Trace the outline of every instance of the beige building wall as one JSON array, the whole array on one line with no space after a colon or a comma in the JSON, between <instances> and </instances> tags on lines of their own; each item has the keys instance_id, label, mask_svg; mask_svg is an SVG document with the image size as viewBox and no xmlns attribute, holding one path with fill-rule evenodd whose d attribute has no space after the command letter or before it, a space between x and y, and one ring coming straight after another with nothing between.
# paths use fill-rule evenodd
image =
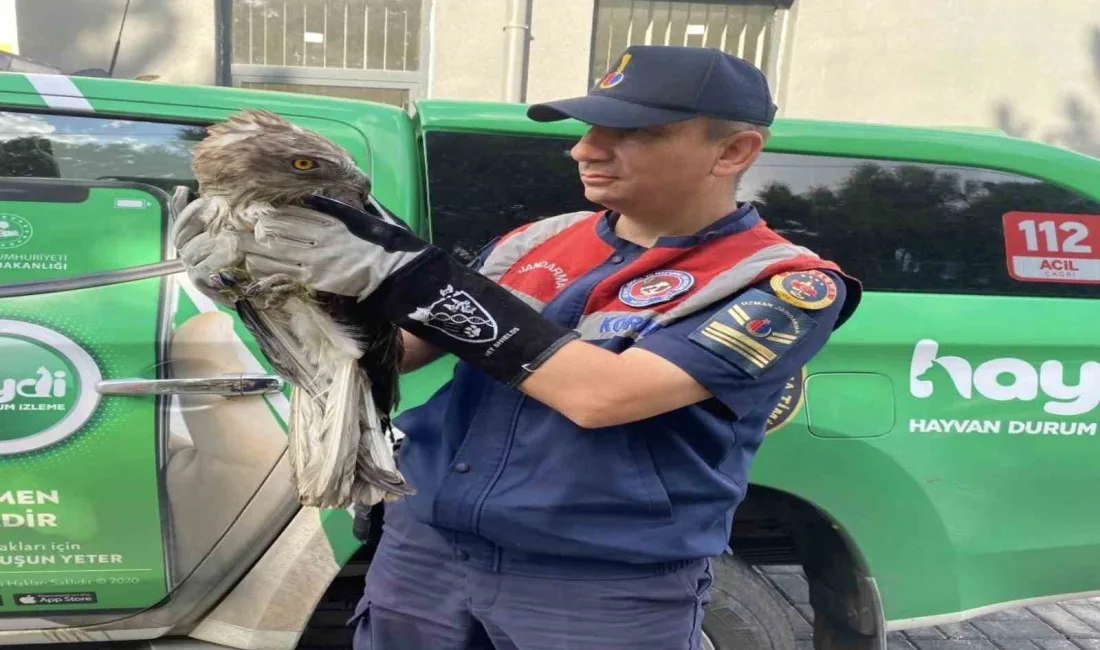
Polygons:
<instances>
[{"instance_id":1,"label":"beige building wall","mask_svg":"<svg viewBox=\"0 0 1100 650\"><path fill-rule=\"evenodd\" d=\"M782 43L777 94L781 116L914 125L988 127L1100 156L1100 0L797 0ZM420 96L494 101L503 98L508 0L431 0L428 84ZM214 0L133 0L122 40L116 76L159 75L159 82L213 85L216 76ZM0 0L17 11L20 54L72 72L82 68L107 68L125 0ZM532 102L582 94L587 91L595 0L532 0L526 100Z\"/></svg>"},{"instance_id":2,"label":"beige building wall","mask_svg":"<svg viewBox=\"0 0 1100 650\"><path fill-rule=\"evenodd\" d=\"M797 0L793 39L789 44L780 85L781 116L914 125L995 127L1013 135L1054 143L1100 157L1100 0Z\"/></svg>"},{"instance_id":3,"label":"beige building wall","mask_svg":"<svg viewBox=\"0 0 1100 650\"><path fill-rule=\"evenodd\" d=\"M532 13L532 36L528 74L527 101L533 103L558 98L582 95L588 90L589 82L593 20L595 0L535 0Z\"/></svg>"},{"instance_id":4,"label":"beige building wall","mask_svg":"<svg viewBox=\"0 0 1100 650\"><path fill-rule=\"evenodd\" d=\"M500 101L503 97L506 44L507 0L433 0L431 67L428 95L437 98ZM582 94L586 91L590 53L594 0L533 0L530 17L531 27L527 80L527 101L532 102L555 97Z\"/></svg>"},{"instance_id":5,"label":"beige building wall","mask_svg":"<svg viewBox=\"0 0 1100 650\"><path fill-rule=\"evenodd\" d=\"M791 117L928 126L997 128L1016 136L1030 138L1100 156L1100 0L797 0L781 48L777 94L781 117ZM497 101L502 98L507 0L435 0L430 97ZM583 94L587 88L595 0L532 0L527 102Z\"/></svg>"},{"instance_id":6,"label":"beige building wall","mask_svg":"<svg viewBox=\"0 0 1100 650\"><path fill-rule=\"evenodd\" d=\"M216 67L214 2L209 0L132 0L123 33L115 73L116 78L132 78L142 74L159 75L159 82L190 84L214 84ZM88 68L108 69L126 0L15 0L20 55L60 67L65 74Z\"/></svg>"},{"instance_id":7,"label":"beige building wall","mask_svg":"<svg viewBox=\"0 0 1100 650\"><path fill-rule=\"evenodd\" d=\"M452 99L481 100L500 100L503 92L504 50L505 44L503 28L506 20L506 0L433 0L430 53L431 64L428 96Z\"/></svg>"}]
</instances>

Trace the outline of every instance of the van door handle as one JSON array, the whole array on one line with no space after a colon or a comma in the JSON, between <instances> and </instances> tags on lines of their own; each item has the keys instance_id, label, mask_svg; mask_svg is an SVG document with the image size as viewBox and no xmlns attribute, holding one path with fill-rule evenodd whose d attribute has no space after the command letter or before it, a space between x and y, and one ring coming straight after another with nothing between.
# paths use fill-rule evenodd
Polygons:
<instances>
[{"instance_id":1,"label":"van door handle","mask_svg":"<svg viewBox=\"0 0 1100 650\"><path fill-rule=\"evenodd\" d=\"M281 392L286 384L279 376L248 374L241 373L214 377L164 379L123 379L101 380L96 385L97 391L103 395L132 396L173 394L243 396Z\"/></svg>"}]
</instances>

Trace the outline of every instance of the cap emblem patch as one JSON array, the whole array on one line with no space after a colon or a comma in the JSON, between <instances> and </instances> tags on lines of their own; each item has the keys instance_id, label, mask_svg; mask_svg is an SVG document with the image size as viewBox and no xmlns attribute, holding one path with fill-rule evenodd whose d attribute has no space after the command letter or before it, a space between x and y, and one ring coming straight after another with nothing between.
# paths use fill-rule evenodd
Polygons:
<instances>
[{"instance_id":1,"label":"cap emblem patch","mask_svg":"<svg viewBox=\"0 0 1100 650\"><path fill-rule=\"evenodd\" d=\"M610 89L620 84L625 78L624 71L632 58L632 54L624 54L620 60L618 67L614 70L608 73L600 82L598 86L601 89Z\"/></svg>"}]
</instances>

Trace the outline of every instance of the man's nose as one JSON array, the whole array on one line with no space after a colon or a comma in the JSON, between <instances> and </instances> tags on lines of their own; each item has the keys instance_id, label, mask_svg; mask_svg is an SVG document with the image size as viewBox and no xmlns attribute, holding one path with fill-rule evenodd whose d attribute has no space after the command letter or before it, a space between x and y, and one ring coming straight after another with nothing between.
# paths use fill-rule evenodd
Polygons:
<instances>
[{"instance_id":1,"label":"man's nose","mask_svg":"<svg viewBox=\"0 0 1100 650\"><path fill-rule=\"evenodd\" d=\"M597 162L609 160L612 156L613 136L609 130L598 127L591 127L585 134L574 146L571 150L571 157L578 162Z\"/></svg>"}]
</instances>

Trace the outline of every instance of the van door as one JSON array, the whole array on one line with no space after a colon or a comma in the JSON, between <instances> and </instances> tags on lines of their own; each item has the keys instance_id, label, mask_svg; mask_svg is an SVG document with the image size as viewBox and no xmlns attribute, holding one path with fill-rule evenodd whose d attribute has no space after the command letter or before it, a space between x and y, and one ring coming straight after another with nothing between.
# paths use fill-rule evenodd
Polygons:
<instances>
[{"instance_id":1,"label":"van door","mask_svg":"<svg viewBox=\"0 0 1100 650\"><path fill-rule=\"evenodd\" d=\"M169 241L168 193L179 183L196 188L190 170L190 148L204 136L203 126L0 108L0 614L7 614L5 627L45 628L69 625L77 613L83 621L119 618L165 604L216 546L272 472L284 452L288 389L266 364L236 318L193 289L171 261L175 254Z\"/></svg>"}]
</instances>

